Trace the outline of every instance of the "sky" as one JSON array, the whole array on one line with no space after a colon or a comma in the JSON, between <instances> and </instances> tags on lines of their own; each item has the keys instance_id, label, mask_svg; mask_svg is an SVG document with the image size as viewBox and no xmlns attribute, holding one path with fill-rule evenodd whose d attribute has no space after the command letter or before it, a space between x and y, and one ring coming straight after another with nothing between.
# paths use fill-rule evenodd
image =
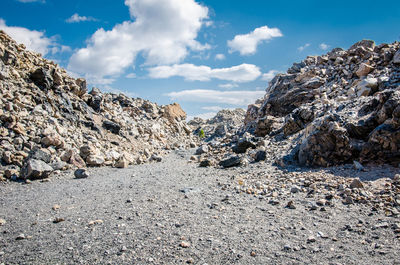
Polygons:
<instances>
[{"instance_id":1,"label":"sky","mask_svg":"<svg viewBox=\"0 0 400 265\"><path fill-rule=\"evenodd\" d=\"M45 58L53 60L75 77L87 78L89 88L97 87L106 92L124 93L132 97L140 97L163 105L178 102L191 118L197 116L204 118L212 117L218 111L225 108L244 108L264 96L266 87L275 74L285 72L294 62L298 62L310 55L321 55L336 47L347 48L361 39L372 39L378 44L400 41L400 6L397 0L389 0L382 4L375 1L334 1L306 0L302 1L236 0L70 0L1 0L0 19L0 28L31 50L41 53Z\"/></svg>"}]
</instances>

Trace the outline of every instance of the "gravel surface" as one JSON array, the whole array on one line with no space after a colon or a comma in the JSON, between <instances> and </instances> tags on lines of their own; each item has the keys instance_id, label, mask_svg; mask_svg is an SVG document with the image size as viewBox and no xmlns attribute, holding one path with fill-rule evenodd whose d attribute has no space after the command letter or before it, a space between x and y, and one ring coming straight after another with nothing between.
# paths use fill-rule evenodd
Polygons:
<instances>
[{"instance_id":1,"label":"gravel surface","mask_svg":"<svg viewBox=\"0 0 400 265\"><path fill-rule=\"evenodd\" d=\"M187 162L194 151L174 151L161 162L135 166L126 169L104 168L88 169L90 176L84 179L74 179L74 172L65 172L51 178L46 182L35 181L29 184L13 183L0 183L0 264L233 264L400 264L400 217L387 216L384 211L373 211L368 204L343 204L339 198L334 198L323 207L315 206L316 198L289 183L289 193L282 191L271 197L237 191L237 185L242 185L242 178L249 172L259 172L260 179L268 169L280 174L286 173L270 166L252 165L246 168L225 169L201 168L196 164Z\"/></svg>"}]
</instances>

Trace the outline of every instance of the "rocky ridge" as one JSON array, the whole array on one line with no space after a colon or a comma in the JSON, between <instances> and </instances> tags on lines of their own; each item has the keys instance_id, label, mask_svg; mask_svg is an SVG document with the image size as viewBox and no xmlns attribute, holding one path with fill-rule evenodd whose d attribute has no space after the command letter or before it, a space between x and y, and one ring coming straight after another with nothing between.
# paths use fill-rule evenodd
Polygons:
<instances>
[{"instance_id":1,"label":"rocky ridge","mask_svg":"<svg viewBox=\"0 0 400 265\"><path fill-rule=\"evenodd\" d=\"M172 149L186 148L194 145L190 127L185 122L186 114L177 103L163 106L138 98L131 98L123 94L103 93L95 87L88 94L86 82L83 78L76 79L69 76L66 71L53 62L42 58L39 54L26 50L23 44L19 45L6 34L0 30L0 156L1 160L0 179L37 179L46 178L52 173L69 168L83 168L89 166L104 166L125 167L150 161L160 161L162 155Z\"/></svg>"},{"instance_id":2,"label":"rocky ridge","mask_svg":"<svg viewBox=\"0 0 400 265\"><path fill-rule=\"evenodd\" d=\"M223 167L262 161L268 161L282 166L293 164L308 166L329 166L350 163L388 163L398 167L400 159L400 42L377 45L371 40L363 40L354 44L347 50L336 48L322 56L309 56L300 63L296 63L284 74L277 74L269 84L264 97L248 107L244 123L238 133L226 136L217 143L207 143L212 150L205 159L213 160ZM221 161L227 157L232 160L225 162ZM232 153L239 154L232 158Z\"/></svg>"}]
</instances>

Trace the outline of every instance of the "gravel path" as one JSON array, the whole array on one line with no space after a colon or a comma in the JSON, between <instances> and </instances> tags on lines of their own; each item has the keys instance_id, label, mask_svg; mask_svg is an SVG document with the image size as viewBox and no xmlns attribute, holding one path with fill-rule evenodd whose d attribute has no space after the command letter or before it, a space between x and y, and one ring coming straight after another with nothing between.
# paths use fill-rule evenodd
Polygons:
<instances>
[{"instance_id":1,"label":"gravel path","mask_svg":"<svg viewBox=\"0 0 400 265\"><path fill-rule=\"evenodd\" d=\"M224 170L209 168L199 168L195 163L188 163L192 151L176 151L164 158L162 162L131 167L126 169L96 168L89 170L91 176L86 179L74 179L72 171L52 177L49 182L34 181L30 184L8 183L0 184L0 245L0 264L230 264L400 264L400 239L392 227L400 222L399 218L389 217L380 212L372 212L371 208L360 204L344 205L338 200L332 200L331 206L310 210L312 198L307 197L307 193L297 192L281 198L277 197L276 202L257 196L233 191L239 176L252 169L253 165L246 169L237 168ZM296 207L285 207L290 199Z\"/></svg>"}]
</instances>

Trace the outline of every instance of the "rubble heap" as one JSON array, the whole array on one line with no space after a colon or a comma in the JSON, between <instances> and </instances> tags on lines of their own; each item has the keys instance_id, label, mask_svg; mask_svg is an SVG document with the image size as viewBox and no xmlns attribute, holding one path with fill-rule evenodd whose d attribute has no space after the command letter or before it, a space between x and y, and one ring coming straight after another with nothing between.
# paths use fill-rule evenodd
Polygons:
<instances>
[{"instance_id":1,"label":"rubble heap","mask_svg":"<svg viewBox=\"0 0 400 265\"><path fill-rule=\"evenodd\" d=\"M192 120L187 123L190 125L194 132L194 134L198 135L201 129L204 131L204 137L209 140L218 137L223 137L230 136L237 133L238 129L242 126L246 112L242 108L232 109L234 110L227 109L221 110L212 118L206 120L196 117Z\"/></svg>"},{"instance_id":2,"label":"rubble heap","mask_svg":"<svg viewBox=\"0 0 400 265\"><path fill-rule=\"evenodd\" d=\"M225 167L267 160L271 160L283 165L289 162L294 162L308 166L329 166L357 161L363 163L388 163L398 166L400 161L400 43L384 44L376 46L374 42L369 40L363 40L354 44L347 50L336 48L322 56L309 56L300 63L296 63L284 74L277 74L269 84L264 97L248 107L243 127L238 134L226 137L217 146L211 143L210 147L214 149L214 160L221 160L219 165ZM198 160L213 160L209 157L202 157ZM228 156L232 151L238 155Z\"/></svg>"},{"instance_id":3,"label":"rubble heap","mask_svg":"<svg viewBox=\"0 0 400 265\"><path fill-rule=\"evenodd\" d=\"M153 160L159 161L164 153L171 149L182 148L194 145L190 127L185 123L186 115L178 104L163 106L138 98L134 99L122 94L103 93L94 87L88 94L85 80L81 78L75 79L69 76L66 71L53 62L43 59L39 54L26 50L24 45L19 45L6 34L0 30L0 156L1 160L0 177L32 179L48 177L53 171L74 167L80 168L88 166L107 166L124 167Z\"/></svg>"}]
</instances>

